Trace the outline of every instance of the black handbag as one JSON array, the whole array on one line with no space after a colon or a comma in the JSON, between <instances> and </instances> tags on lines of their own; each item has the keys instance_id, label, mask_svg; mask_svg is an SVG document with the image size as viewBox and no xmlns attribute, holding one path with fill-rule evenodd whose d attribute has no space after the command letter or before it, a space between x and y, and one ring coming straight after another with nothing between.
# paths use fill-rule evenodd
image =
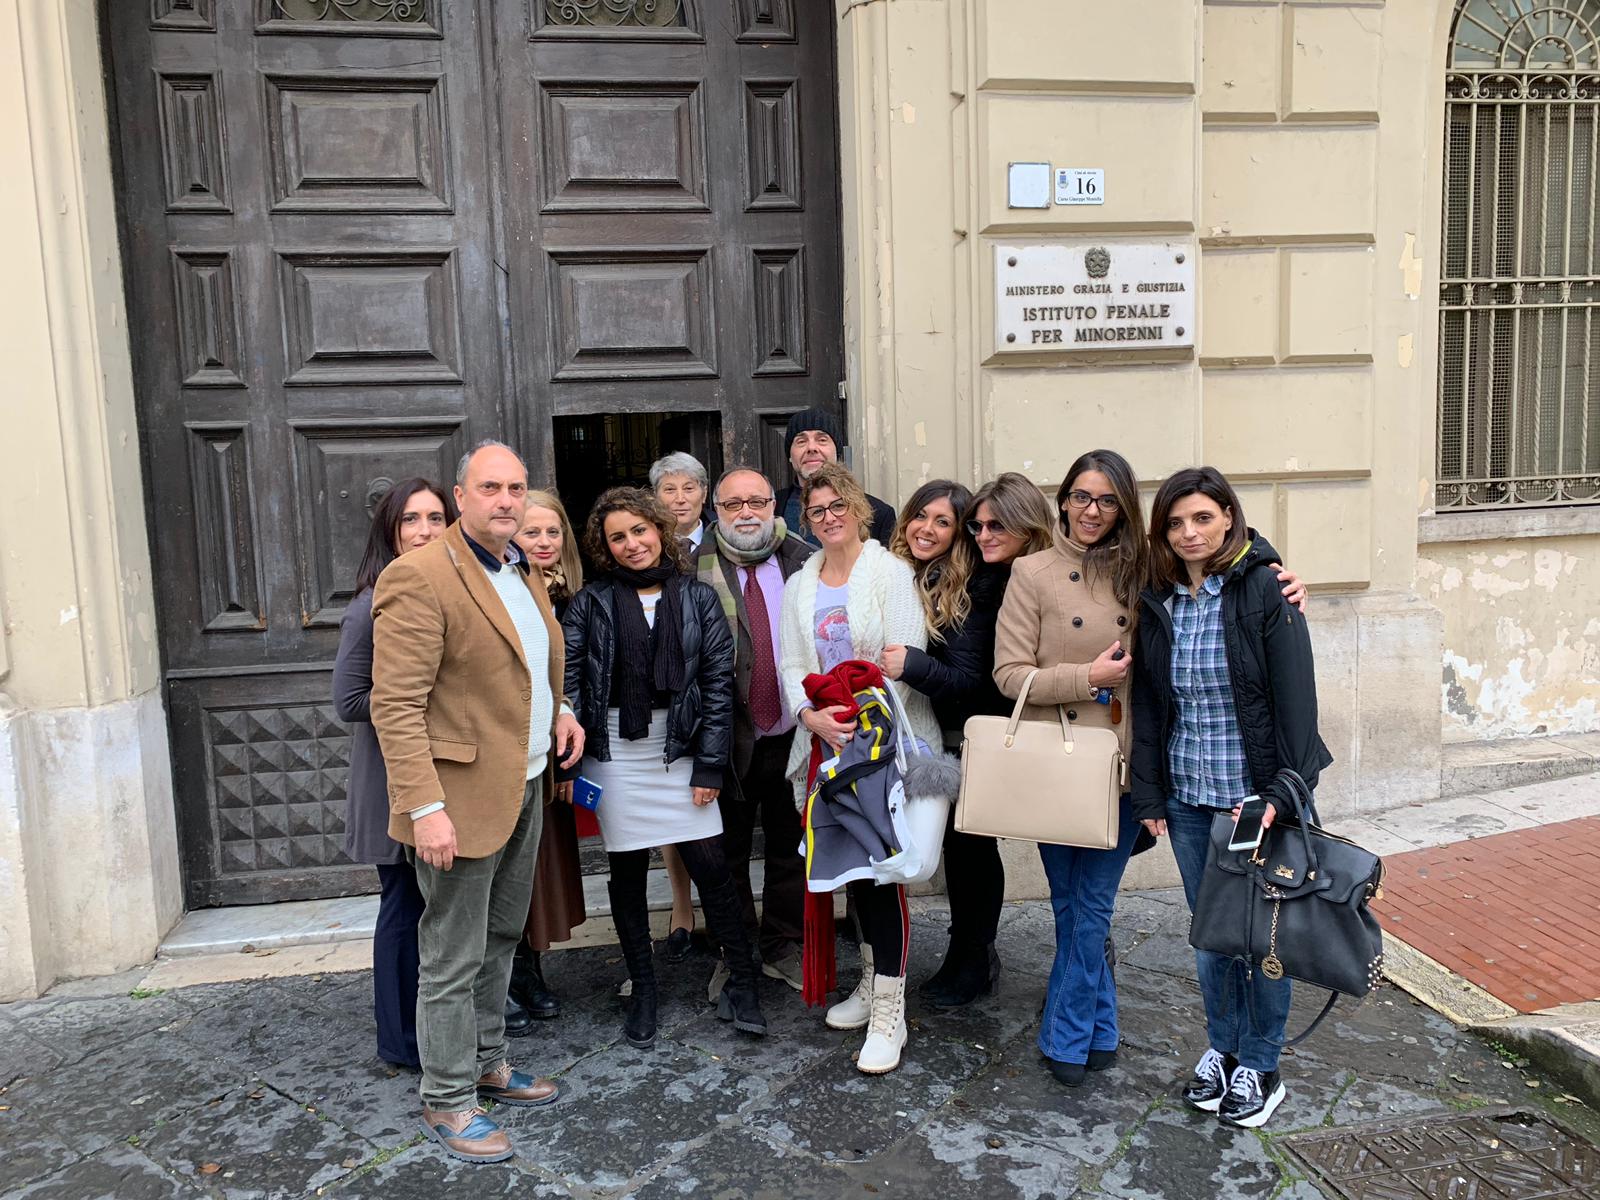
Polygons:
<instances>
[{"instance_id":1,"label":"black handbag","mask_svg":"<svg viewBox=\"0 0 1600 1200\"><path fill-rule=\"evenodd\" d=\"M1348 840L1324 831L1318 824L1311 790L1297 773L1286 768L1276 776L1286 787L1288 813L1282 808L1257 850L1228 850L1233 824L1231 814L1223 812L1213 820L1208 856L1190 927L1190 945L1241 961L1271 979L1288 978L1329 990L1329 998L1315 1022L1286 1046L1308 1037L1342 995L1361 998L1378 984L1382 965L1382 932L1368 902L1382 896L1382 859Z\"/></svg>"}]
</instances>

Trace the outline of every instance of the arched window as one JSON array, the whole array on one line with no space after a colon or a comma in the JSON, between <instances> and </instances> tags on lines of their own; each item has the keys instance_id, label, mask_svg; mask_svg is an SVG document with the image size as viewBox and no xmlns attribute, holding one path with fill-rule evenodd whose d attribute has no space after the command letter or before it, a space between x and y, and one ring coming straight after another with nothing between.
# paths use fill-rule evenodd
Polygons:
<instances>
[{"instance_id":1,"label":"arched window","mask_svg":"<svg viewBox=\"0 0 1600 1200\"><path fill-rule=\"evenodd\" d=\"M1600 158L1600 0L1458 0L1451 35L1446 104L1436 509L1600 503L1600 237L1596 171Z\"/></svg>"}]
</instances>

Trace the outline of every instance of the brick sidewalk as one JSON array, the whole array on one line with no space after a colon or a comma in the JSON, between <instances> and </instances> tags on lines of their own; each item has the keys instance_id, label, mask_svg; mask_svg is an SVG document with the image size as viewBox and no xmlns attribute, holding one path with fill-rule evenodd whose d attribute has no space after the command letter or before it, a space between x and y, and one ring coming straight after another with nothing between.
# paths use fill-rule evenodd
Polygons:
<instances>
[{"instance_id":1,"label":"brick sidewalk","mask_svg":"<svg viewBox=\"0 0 1600 1200\"><path fill-rule=\"evenodd\" d=\"M1532 1013L1571 1003L1600 999L1600 817L1588 817L1385 857L1384 899L1373 905L1387 932L1521 1012Z\"/></svg>"}]
</instances>

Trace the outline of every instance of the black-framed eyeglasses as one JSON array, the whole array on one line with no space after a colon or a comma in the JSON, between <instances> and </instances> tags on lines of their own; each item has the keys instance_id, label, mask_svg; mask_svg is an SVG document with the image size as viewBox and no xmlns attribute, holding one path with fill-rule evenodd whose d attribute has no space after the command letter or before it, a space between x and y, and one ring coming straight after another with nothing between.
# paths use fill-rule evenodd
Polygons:
<instances>
[{"instance_id":1,"label":"black-framed eyeglasses","mask_svg":"<svg viewBox=\"0 0 1600 1200\"><path fill-rule=\"evenodd\" d=\"M1110 514L1119 511L1120 503L1115 495L1107 494L1096 496L1081 490L1073 490L1068 493L1067 502L1073 508L1079 510L1087 509L1091 504L1095 504L1104 513Z\"/></svg>"},{"instance_id":2,"label":"black-framed eyeglasses","mask_svg":"<svg viewBox=\"0 0 1600 1200\"><path fill-rule=\"evenodd\" d=\"M1001 521L992 519L987 521L972 519L965 522L965 528L969 535L976 537L987 531L992 534L1002 534L1010 532L1005 524Z\"/></svg>"},{"instance_id":3,"label":"black-framed eyeglasses","mask_svg":"<svg viewBox=\"0 0 1600 1200\"><path fill-rule=\"evenodd\" d=\"M806 508L803 515L808 522L815 523L823 519L825 515L843 516L848 512L850 507L848 501L843 498L839 498L825 506L817 505Z\"/></svg>"},{"instance_id":4,"label":"black-framed eyeglasses","mask_svg":"<svg viewBox=\"0 0 1600 1200\"><path fill-rule=\"evenodd\" d=\"M738 514L743 508L748 507L755 513L764 513L774 502L773 496L742 499L729 499L716 502L716 507L730 517Z\"/></svg>"}]
</instances>

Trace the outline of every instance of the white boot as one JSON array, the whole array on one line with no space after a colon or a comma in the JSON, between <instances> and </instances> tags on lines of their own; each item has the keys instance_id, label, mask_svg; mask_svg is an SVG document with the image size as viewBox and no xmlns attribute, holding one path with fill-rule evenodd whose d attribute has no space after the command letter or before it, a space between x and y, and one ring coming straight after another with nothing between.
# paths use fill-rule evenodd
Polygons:
<instances>
[{"instance_id":1,"label":"white boot","mask_svg":"<svg viewBox=\"0 0 1600 1200\"><path fill-rule=\"evenodd\" d=\"M855 990L844 1000L829 1008L825 1017L825 1024L832 1029L851 1030L867 1027L871 1014L873 991L874 963L871 947L863 942L860 948L862 964L862 975Z\"/></svg>"},{"instance_id":2,"label":"white boot","mask_svg":"<svg viewBox=\"0 0 1600 1200\"><path fill-rule=\"evenodd\" d=\"M907 1040L907 1029L905 1021L905 977L876 975L873 979L873 990L870 1023L866 1040L857 1058L858 1070L868 1074L881 1074L893 1071L900 1063L902 1050Z\"/></svg>"}]
</instances>

